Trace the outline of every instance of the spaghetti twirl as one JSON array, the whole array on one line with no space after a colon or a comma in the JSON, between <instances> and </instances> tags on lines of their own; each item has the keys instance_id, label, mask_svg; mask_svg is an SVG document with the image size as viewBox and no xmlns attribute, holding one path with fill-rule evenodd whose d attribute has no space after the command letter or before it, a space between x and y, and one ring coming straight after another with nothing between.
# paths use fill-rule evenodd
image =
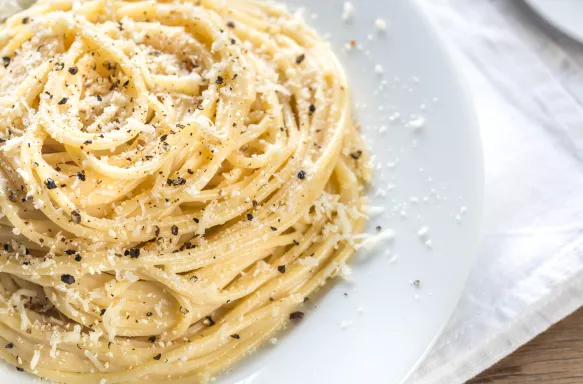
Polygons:
<instances>
[{"instance_id":1,"label":"spaghetti twirl","mask_svg":"<svg viewBox=\"0 0 583 384\"><path fill-rule=\"evenodd\" d=\"M367 155L352 117L349 87L344 71L328 45L316 33L278 6L250 0L154 1L129 2L114 0L44 0L7 20L0 28L0 207L0 356L15 367L61 383L203 383L272 337L290 321L302 318L301 303L329 278L338 274L354 251L354 234L361 232L365 220L363 190L369 175Z\"/></svg>"}]
</instances>

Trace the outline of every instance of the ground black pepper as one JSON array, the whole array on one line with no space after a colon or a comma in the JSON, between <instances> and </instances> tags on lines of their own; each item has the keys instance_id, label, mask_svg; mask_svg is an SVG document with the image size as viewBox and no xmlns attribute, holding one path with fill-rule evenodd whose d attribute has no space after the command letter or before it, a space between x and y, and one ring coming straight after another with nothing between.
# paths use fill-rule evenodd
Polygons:
<instances>
[{"instance_id":1,"label":"ground black pepper","mask_svg":"<svg viewBox=\"0 0 583 384\"><path fill-rule=\"evenodd\" d=\"M50 190L58 188L55 182L52 178L48 178L45 182L46 187Z\"/></svg>"},{"instance_id":2,"label":"ground black pepper","mask_svg":"<svg viewBox=\"0 0 583 384\"><path fill-rule=\"evenodd\" d=\"M130 256L130 258L135 259L139 258L140 254L140 248L134 248L126 250L125 249L124 255L126 256Z\"/></svg>"},{"instance_id":3,"label":"ground black pepper","mask_svg":"<svg viewBox=\"0 0 583 384\"><path fill-rule=\"evenodd\" d=\"M298 319L302 319L304 317L304 313L299 311L298 311L290 314L289 318L292 320Z\"/></svg>"},{"instance_id":4,"label":"ground black pepper","mask_svg":"<svg viewBox=\"0 0 583 384\"><path fill-rule=\"evenodd\" d=\"M67 274L63 274L61 277L61 281L66 284L70 285L75 283L75 278L71 275Z\"/></svg>"},{"instance_id":5,"label":"ground black pepper","mask_svg":"<svg viewBox=\"0 0 583 384\"><path fill-rule=\"evenodd\" d=\"M205 319L207 323L206 324L206 325L211 326L215 325L215 321L213 320L211 316L206 316Z\"/></svg>"},{"instance_id":6,"label":"ground black pepper","mask_svg":"<svg viewBox=\"0 0 583 384\"><path fill-rule=\"evenodd\" d=\"M81 216L79 212L78 211L74 211L72 212L71 213L71 221L76 224L80 224L81 222Z\"/></svg>"},{"instance_id":7,"label":"ground black pepper","mask_svg":"<svg viewBox=\"0 0 583 384\"><path fill-rule=\"evenodd\" d=\"M170 186L180 186L186 184L186 180L184 178L180 177L179 177L175 179L170 179L170 177L167 181L167 184Z\"/></svg>"}]
</instances>

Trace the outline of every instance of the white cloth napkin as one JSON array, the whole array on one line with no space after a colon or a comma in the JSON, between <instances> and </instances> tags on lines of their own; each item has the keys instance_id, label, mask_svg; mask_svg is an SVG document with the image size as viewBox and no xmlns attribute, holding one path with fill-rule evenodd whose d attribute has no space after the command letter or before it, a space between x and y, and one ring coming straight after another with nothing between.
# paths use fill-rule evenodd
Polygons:
<instances>
[{"instance_id":1,"label":"white cloth napkin","mask_svg":"<svg viewBox=\"0 0 583 384\"><path fill-rule=\"evenodd\" d=\"M542 22L522 1L448 0L423 0L421 4L447 40L457 57L473 95L481 127L485 155L486 193L481 249L464 295L446 329L424 362L409 381L416 384L454 384L464 382L487 368L582 305L583 297L583 45L564 37Z\"/></svg>"}]
</instances>

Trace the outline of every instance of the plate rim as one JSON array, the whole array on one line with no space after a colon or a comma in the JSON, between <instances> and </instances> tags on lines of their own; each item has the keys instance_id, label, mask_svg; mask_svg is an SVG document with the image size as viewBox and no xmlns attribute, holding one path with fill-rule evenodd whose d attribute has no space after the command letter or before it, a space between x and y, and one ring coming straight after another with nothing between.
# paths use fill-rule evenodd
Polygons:
<instances>
[{"instance_id":1,"label":"plate rim","mask_svg":"<svg viewBox=\"0 0 583 384\"><path fill-rule=\"evenodd\" d=\"M461 64L454 53L454 49L448 42L435 21L429 15L419 0L413 0L409 2L413 12L419 17L429 30L429 37L438 50L442 53L443 59L456 82L454 85L459 93L462 103L460 107L464 110L468 119L467 123L468 129L474 131L472 146L475 152L474 162L477 174L475 178L477 195L476 200L477 206L473 207L477 212L474 227L472 232L474 237L472 251L468 256L471 260L465 273L463 288L457 292L455 300L456 304L416 362L398 384L406 384L416 370L426 359L449 323L458 306L467 285L467 281L478 257L479 245L483 227L483 218L485 187L485 166L483 144L478 116L471 89L463 71Z\"/></svg>"}]
</instances>

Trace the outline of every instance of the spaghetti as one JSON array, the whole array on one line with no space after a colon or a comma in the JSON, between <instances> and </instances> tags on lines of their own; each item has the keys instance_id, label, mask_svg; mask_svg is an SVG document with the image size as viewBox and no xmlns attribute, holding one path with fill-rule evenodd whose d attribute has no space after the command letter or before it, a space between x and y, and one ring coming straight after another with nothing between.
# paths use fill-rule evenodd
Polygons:
<instances>
[{"instance_id":1,"label":"spaghetti","mask_svg":"<svg viewBox=\"0 0 583 384\"><path fill-rule=\"evenodd\" d=\"M367 154L352 116L347 77L330 48L316 33L278 6L252 0L188 1L44 0L12 17L0 26L0 197L0 343L0 357L18 368L61 383L204 383L265 342L290 322L302 318L301 304L316 289L341 272L356 247L355 236L365 225L363 189L370 176Z\"/></svg>"}]
</instances>

